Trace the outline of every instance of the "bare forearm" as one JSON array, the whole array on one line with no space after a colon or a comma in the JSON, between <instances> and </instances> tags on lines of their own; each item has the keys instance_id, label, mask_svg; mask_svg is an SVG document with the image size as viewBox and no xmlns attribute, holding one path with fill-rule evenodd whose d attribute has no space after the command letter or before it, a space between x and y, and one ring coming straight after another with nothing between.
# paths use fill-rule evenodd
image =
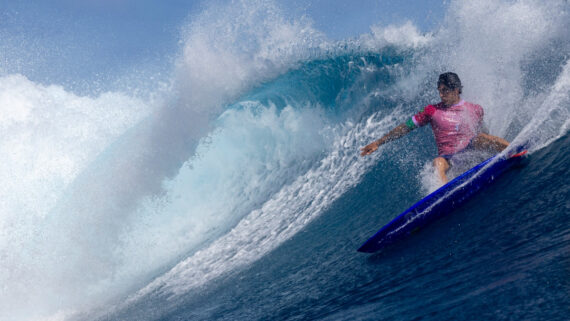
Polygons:
<instances>
[{"instance_id":1,"label":"bare forearm","mask_svg":"<svg viewBox=\"0 0 570 321\"><path fill-rule=\"evenodd\" d=\"M380 139L376 141L379 145L379 146L383 144L397 139L405 135L411 131L406 124L402 124L393 129L381 138Z\"/></svg>"},{"instance_id":2,"label":"bare forearm","mask_svg":"<svg viewBox=\"0 0 570 321\"><path fill-rule=\"evenodd\" d=\"M475 146L481 149L489 150L493 150L499 153L509 146L509 142L502 138L484 133L480 133L474 140Z\"/></svg>"},{"instance_id":3,"label":"bare forearm","mask_svg":"<svg viewBox=\"0 0 570 321\"><path fill-rule=\"evenodd\" d=\"M397 139L405 135L411 131L406 124L402 124L393 129L388 133L381 138L369 144L361 149L361 156L366 156L377 150L379 146L390 141Z\"/></svg>"}]
</instances>

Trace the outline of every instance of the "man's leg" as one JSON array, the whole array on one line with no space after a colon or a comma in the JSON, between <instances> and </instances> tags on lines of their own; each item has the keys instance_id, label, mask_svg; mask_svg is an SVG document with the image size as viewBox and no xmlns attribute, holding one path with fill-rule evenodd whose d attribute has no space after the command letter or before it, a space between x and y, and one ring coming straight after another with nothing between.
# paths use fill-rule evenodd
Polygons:
<instances>
[{"instance_id":1,"label":"man's leg","mask_svg":"<svg viewBox=\"0 0 570 321\"><path fill-rule=\"evenodd\" d=\"M503 151L509 144L509 142L499 137L483 133L481 133L473 139L473 145L476 149L499 152Z\"/></svg>"},{"instance_id":2,"label":"man's leg","mask_svg":"<svg viewBox=\"0 0 570 321\"><path fill-rule=\"evenodd\" d=\"M447 160L442 157L438 157L434 159L433 163L440 178L443 183L444 184L448 183L448 179L447 178L446 173L449 168L449 164Z\"/></svg>"}]
</instances>

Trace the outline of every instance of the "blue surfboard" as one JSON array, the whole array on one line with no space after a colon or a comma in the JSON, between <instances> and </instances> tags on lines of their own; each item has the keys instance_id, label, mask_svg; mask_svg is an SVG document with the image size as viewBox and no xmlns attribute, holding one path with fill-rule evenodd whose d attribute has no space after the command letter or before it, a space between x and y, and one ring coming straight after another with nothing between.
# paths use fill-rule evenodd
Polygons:
<instances>
[{"instance_id":1,"label":"blue surfboard","mask_svg":"<svg viewBox=\"0 0 570 321\"><path fill-rule=\"evenodd\" d=\"M503 173L514 166L520 163L528 151L519 149L517 154L508 156L500 155L496 155L484 161L446 184L421 200L399 215L383 227L373 236L366 241L358 250L359 252L372 253L377 251L388 245L406 237L413 232L437 219L450 213L472 197L476 193L499 177Z\"/></svg>"}]
</instances>

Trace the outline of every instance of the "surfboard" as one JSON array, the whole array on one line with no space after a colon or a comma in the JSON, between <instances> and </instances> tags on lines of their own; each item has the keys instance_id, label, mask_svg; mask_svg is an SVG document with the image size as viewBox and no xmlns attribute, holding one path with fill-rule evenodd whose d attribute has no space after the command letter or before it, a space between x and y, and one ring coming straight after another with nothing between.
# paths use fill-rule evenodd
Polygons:
<instances>
[{"instance_id":1,"label":"surfboard","mask_svg":"<svg viewBox=\"0 0 570 321\"><path fill-rule=\"evenodd\" d=\"M357 251L368 253L374 253L386 246L404 238L435 220L452 212L468 200L475 194L498 178L503 173L521 162L528 151L519 148L515 155L496 155L482 162L454 179L419 201L396 217L365 242Z\"/></svg>"}]
</instances>

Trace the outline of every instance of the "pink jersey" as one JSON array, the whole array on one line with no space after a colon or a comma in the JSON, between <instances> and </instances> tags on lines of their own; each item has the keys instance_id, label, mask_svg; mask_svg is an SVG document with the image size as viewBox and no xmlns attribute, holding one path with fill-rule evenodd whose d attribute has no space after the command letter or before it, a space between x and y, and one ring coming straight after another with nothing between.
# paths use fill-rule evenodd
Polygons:
<instances>
[{"instance_id":1,"label":"pink jersey","mask_svg":"<svg viewBox=\"0 0 570 321\"><path fill-rule=\"evenodd\" d=\"M479 132L482 127L483 116L484 112L481 106L461 100L460 102L450 107L446 107L441 103L434 105L428 105L415 115L406 123L410 129L413 129L430 123L432 127L438 149L438 155L449 155L454 154L464 149Z\"/></svg>"}]
</instances>

